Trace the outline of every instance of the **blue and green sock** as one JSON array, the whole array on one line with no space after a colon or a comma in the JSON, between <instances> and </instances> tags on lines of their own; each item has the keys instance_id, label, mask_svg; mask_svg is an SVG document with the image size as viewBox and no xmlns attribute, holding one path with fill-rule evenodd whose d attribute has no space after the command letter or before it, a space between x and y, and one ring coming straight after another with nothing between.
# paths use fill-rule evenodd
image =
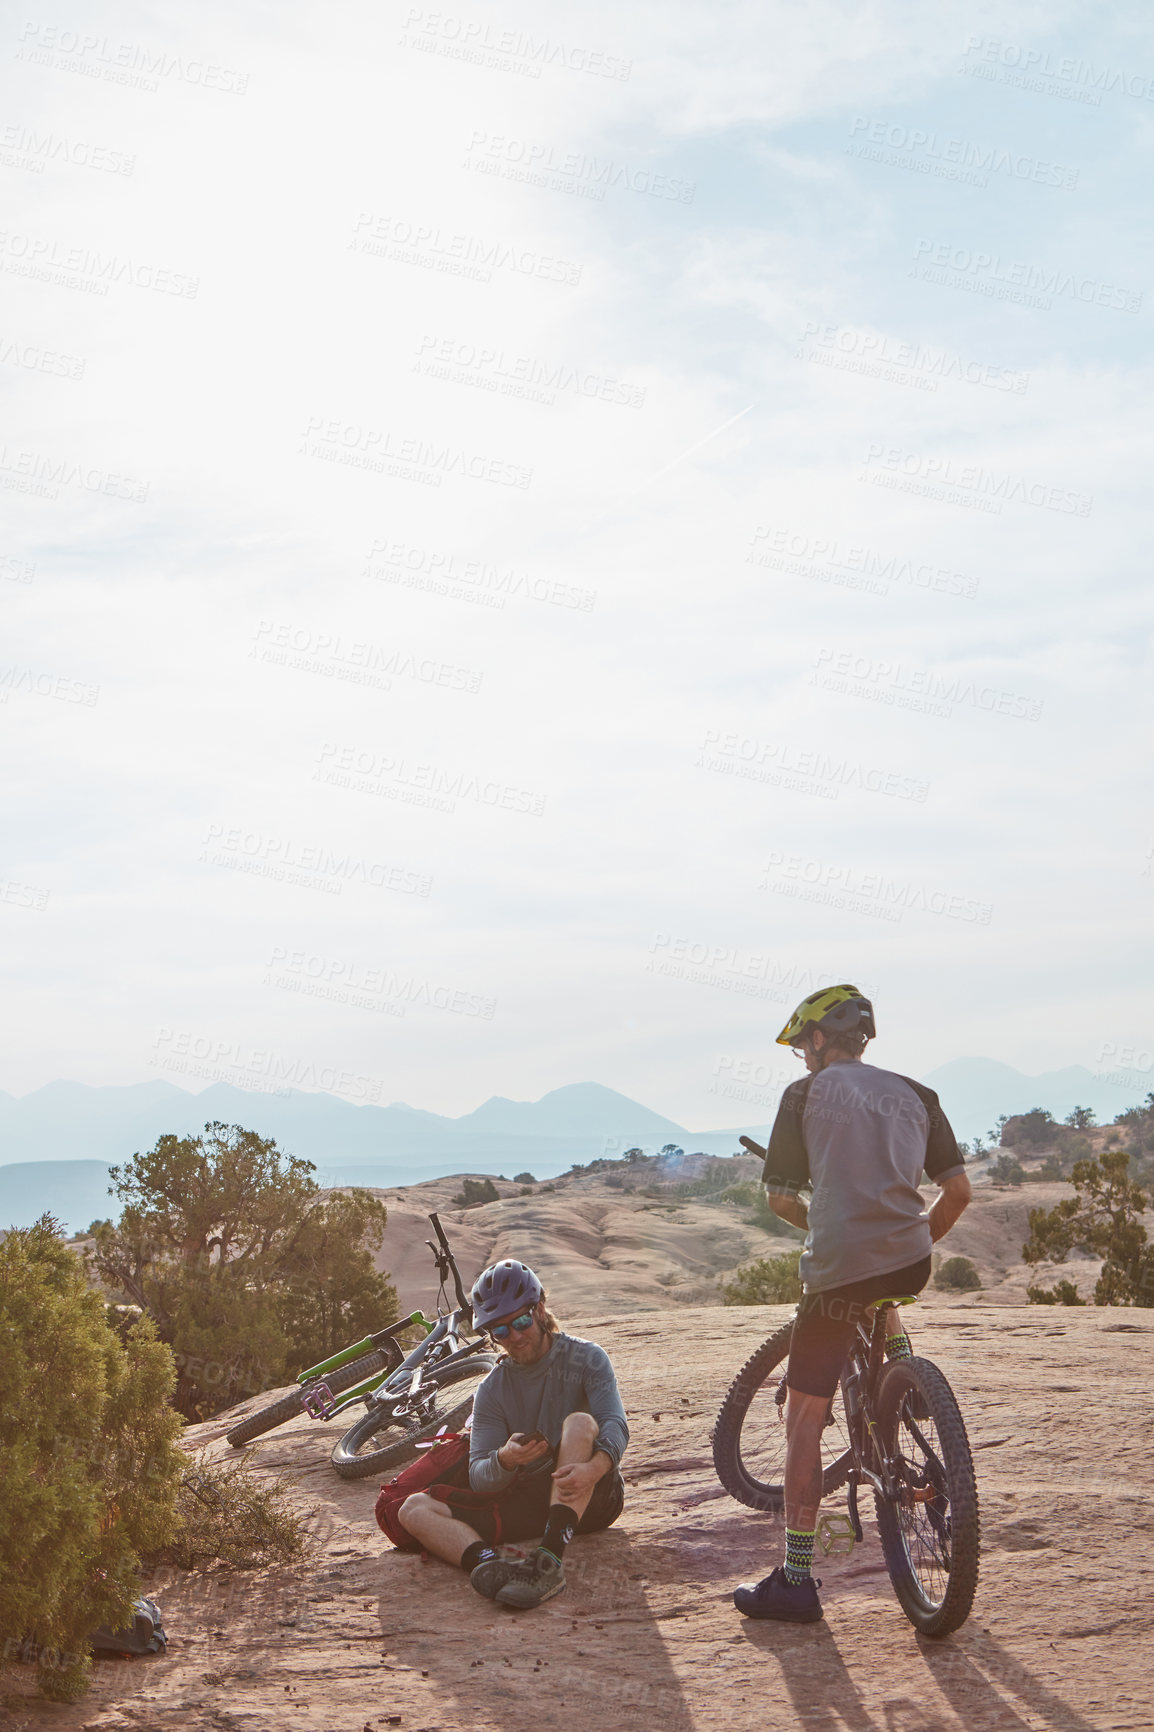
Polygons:
<instances>
[{"instance_id":1,"label":"blue and green sock","mask_svg":"<svg viewBox=\"0 0 1154 1732\"><path fill-rule=\"evenodd\" d=\"M787 1581L792 1587L811 1580L816 1530L795 1530L786 1526L786 1552L784 1572Z\"/></svg>"},{"instance_id":2,"label":"blue and green sock","mask_svg":"<svg viewBox=\"0 0 1154 1732\"><path fill-rule=\"evenodd\" d=\"M885 1352L887 1360L903 1359L912 1357L912 1346L907 1335L904 1331L899 1334L888 1336L885 1345Z\"/></svg>"}]
</instances>

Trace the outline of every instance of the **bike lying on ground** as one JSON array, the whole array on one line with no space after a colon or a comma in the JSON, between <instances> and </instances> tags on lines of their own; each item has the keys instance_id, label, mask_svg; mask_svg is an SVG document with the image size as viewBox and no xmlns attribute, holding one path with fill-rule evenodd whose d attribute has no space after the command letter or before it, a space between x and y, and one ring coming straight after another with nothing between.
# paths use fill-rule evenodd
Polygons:
<instances>
[{"instance_id":1,"label":"bike lying on ground","mask_svg":"<svg viewBox=\"0 0 1154 1732\"><path fill-rule=\"evenodd\" d=\"M471 1412L476 1383L492 1369L497 1359L485 1337L466 1344L461 1333L472 1329L472 1313L455 1260L437 1214L430 1218L438 1243L427 1242L434 1255L440 1283L437 1318L433 1320L416 1311L298 1375L298 1390L243 1420L225 1435L235 1448L302 1414L326 1422L362 1402L366 1413L337 1442L330 1457L339 1475L350 1480L403 1463L440 1430L459 1430ZM425 1328L425 1339L405 1355L396 1337L413 1325ZM446 1283L452 1278L458 1305L447 1310ZM470 1384L467 1395L457 1386Z\"/></svg>"},{"instance_id":2,"label":"bike lying on ground","mask_svg":"<svg viewBox=\"0 0 1154 1732\"><path fill-rule=\"evenodd\" d=\"M858 1487L871 1486L886 1565L897 1596L910 1622L926 1636L942 1637L959 1628L970 1613L978 1580L979 1516L974 1468L964 1422L954 1395L942 1371L922 1355L886 1362L884 1306L914 1302L905 1297L877 1301L871 1327L860 1322L823 1430L823 1496L848 1482L848 1516L820 1517L817 1536L825 1554L846 1554L864 1537L857 1505ZM784 1510L785 1408L792 1321L783 1326L751 1356L726 1395L713 1432L714 1463L721 1482L736 1499L754 1509L778 1513Z\"/></svg>"}]
</instances>

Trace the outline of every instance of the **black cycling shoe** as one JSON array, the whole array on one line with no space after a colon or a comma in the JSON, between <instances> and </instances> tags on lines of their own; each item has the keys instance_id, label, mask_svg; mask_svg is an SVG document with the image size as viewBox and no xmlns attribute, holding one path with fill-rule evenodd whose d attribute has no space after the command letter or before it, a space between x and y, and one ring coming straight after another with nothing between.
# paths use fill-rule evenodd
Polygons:
<instances>
[{"instance_id":1,"label":"black cycling shoe","mask_svg":"<svg viewBox=\"0 0 1154 1732\"><path fill-rule=\"evenodd\" d=\"M816 1591L822 1581L812 1578L795 1585L789 1583L782 1566L778 1566L770 1575L755 1585L743 1584L734 1591L733 1598L736 1608L746 1617L802 1623L822 1621L824 1613Z\"/></svg>"}]
</instances>

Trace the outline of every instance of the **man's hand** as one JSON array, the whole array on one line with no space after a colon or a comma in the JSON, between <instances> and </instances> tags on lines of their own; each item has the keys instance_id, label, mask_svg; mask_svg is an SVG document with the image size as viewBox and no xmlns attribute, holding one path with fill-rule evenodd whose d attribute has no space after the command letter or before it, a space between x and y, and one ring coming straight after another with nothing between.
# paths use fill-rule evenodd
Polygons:
<instances>
[{"instance_id":1,"label":"man's hand","mask_svg":"<svg viewBox=\"0 0 1154 1732\"><path fill-rule=\"evenodd\" d=\"M588 1500L595 1486L612 1465L610 1458L603 1451L597 1451L590 1461L572 1463L555 1471L552 1477L563 1502L572 1506L575 1499Z\"/></svg>"},{"instance_id":2,"label":"man's hand","mask_svg":"<svg viewBox=\"0 0 1154 1732\"><path fill-rule=\"evenodd\" d=\"M804 1231L808 1231L808 1207L797 1197L787 1194L767 1192L768 1205L777 1216Z\"/></svg>"},{"instance_id":3,"label":"man's hand","mask_svg":"<svg viewBox=\"0 0 1154 1732\"><path fill-rule=\"evenodd\" d=\"M544 1459L551 1453L550 1446L545 1438L533 1442L527 1434L518 1432L511 1435L504 1445L497 1451L497 1459L502 1468L508 1471L539 1462Z\"/></svg>"}]
</instances>

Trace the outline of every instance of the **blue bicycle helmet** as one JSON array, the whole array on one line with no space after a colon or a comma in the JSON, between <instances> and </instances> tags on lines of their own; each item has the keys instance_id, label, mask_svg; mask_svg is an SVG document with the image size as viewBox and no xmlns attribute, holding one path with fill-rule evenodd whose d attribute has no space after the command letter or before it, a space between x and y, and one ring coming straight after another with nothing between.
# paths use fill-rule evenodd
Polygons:
<instances>
[{"instance_id":1,"label":"blue bicycle helmet","mask_svg":"<svg viewBox=\"0 0 1154 1732\"><path fill-rule=\"evenodd\" d=\"M470 1296L475 1327L483 1329L502 1318L514 1316L536 1304L543 1296L543 1287L533 1270L520 1261L505 1259L487 1268L476 1280Z\"/></svg>"}]
</instances>

